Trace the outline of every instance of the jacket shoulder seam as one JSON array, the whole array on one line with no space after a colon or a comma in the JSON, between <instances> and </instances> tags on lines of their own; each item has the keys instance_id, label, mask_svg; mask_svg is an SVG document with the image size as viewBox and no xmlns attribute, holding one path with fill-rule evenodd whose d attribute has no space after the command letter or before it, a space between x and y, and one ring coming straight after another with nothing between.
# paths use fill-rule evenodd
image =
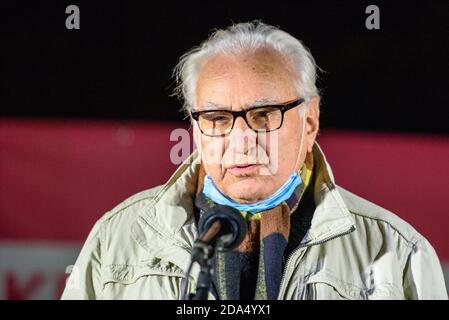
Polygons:
<instances>
[{"instance_id":1,"label":"jacket shoulder seam","mask_svg":"<svg viewBox=\"0 0 449 320\"><path fill-rule=\"evenodd\" d=\"M119 204L114 208L108 211L99 219L101 222L105 222L109 220L118 214L122 212L128 208L140 202L145 201L153 200L156 196L158 193L157 191L156 193L144 196L145 197L138 198L135 200L125 205L123 205L123 204L126 200L123 201L122 204ZM158 186L154 188L158 188L162 186ZM133 195L136 196L138 195Z\"/></svg>"},{"instance_id":2,"label":"jacket shoulder seam","mask_svg":"<svg viewBox=\"0 0 449 320\"><path fill-rule=\"evenodd\" d=\"M395 231L399 234L402 239L406 242L408 247L414 248L416 245L416 241L412 241L417 237L417 233L416 230L411 238L412 239L407 238L402 232L389 221L384 219L365 214L349 209L349 211L353 214L361 217L364 218L377 221L382 222L388 225Z\"/></svg>"},{"instance_id":3,"label":"jacket shoulder seam","mask_svg":"<svg viewBox=\"0 0 449 320\"><path fill-rule=\"evenodd\" d=\"M421 235L412 226L392 212L373 203L339 186L337 186L339 190L343 192L342 196L345 203L347 203L345 198L348 197L349 199L354 197L366 202L370 206L374 212L372 214L368 213L359 206L352 206L347 204L348 211L355 215L368 219L375 220L387 224L395 231L396 231L403 240L406 241L408 246L412 248L416 247L417 238ZM403 230L395 224L401 222L405 225ZM388 215L392 215L392 218L399 219L396 223L390 219L388 219ZM386 217L383 215L387 215Z\"/></svg>"}]
</instances>

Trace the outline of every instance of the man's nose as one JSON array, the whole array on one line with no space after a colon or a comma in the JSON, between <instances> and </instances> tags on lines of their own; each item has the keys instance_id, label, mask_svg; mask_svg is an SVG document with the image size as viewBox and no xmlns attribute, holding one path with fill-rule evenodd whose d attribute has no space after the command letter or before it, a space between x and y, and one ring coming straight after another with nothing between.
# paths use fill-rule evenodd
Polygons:
<instances>
[{"instance_id":1,"label":"man's nose","mask_svg":"<svg viewBox=\"0 0 449 320\"><path fill-rule=\"evenodd\" d=\"M237 152L242 153L246 153L250 148L256 144L257 135L248 125L243 117L237 117L235 120L234 126L230 136L230 144Z\"/></svg>"},{"instance_id":2,"label":"man's nose","mask_svg":"<svg viewBox=\"0 0 449 320\"><path fill-rule=\"evenodd\" d=\"M238 116L235 120L235 121L233 129L240 129L236 131L244 131L248 129L252 130L251 129L246 122L246 121L243 116Z\"/></svg>"}]
</instances>

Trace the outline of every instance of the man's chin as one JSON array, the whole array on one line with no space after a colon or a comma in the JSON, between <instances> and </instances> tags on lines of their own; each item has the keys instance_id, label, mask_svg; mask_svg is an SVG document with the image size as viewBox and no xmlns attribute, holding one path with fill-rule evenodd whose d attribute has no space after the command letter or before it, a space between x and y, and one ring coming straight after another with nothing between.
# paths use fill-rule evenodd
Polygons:
<instances>
[{"instance_id":1,"label":"man's chin","mask_svg":"<svg viewBox=\"0 0 449 320\"><path fill-rule=\"evenodd\" d=\"M259 182L255 181L250 181L252 179L247 179L248 181L244 181L238 182L230 186L227 191L228 191L226 195L236 201L240 203L253 203L261 200L265 198L263 194L262 189Z\"/></svg>"}]
</instances>

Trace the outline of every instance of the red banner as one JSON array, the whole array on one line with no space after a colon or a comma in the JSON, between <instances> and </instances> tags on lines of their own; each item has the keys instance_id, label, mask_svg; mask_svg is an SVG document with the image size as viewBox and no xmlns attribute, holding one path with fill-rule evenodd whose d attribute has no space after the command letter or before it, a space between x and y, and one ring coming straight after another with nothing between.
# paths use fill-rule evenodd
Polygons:
<instances>
[{"instance_id":1,"label":"red banner","mask_svg":"<svg viewBox=\"0 0 449 320\"><path fill-rule=\"evenodd\" d=\"M0 121L0 298L22 299L37 298L57 298L63 285L67 265L73 264L78 251L94 222L105 212L132 194L165 182L177 165L169 158L174 146L179 146L181 135L173 134L173 130L180 128L187 133L185 124L172 123L45 120L27 120L5 119ZM449 176L449 137L382 133L341 132L324 130L318 139L332 167L338 184L394 212L410 223L432 243L443 262L449 262L449 243L447 236L449 221L447 197Z\"/></svg>"}]
</instances>

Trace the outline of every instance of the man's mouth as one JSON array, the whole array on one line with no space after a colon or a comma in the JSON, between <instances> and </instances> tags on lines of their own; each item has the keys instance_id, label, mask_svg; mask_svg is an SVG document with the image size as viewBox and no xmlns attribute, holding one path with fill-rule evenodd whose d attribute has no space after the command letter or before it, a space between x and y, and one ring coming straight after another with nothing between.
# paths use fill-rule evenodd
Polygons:
<instances>
[{"instance_id":1,"label":"man's mouth","mask_svg":"<svg viewBox=\"0 0 449 320\"><path fill-rule=\"evenodd\" d=\"M240 175L253 173L257 171L260 167L262 165L258 164L241 164L237 165L233 165L227 168L227 170L231 173L235 175Z\"/></svg>"}]
</instances>

